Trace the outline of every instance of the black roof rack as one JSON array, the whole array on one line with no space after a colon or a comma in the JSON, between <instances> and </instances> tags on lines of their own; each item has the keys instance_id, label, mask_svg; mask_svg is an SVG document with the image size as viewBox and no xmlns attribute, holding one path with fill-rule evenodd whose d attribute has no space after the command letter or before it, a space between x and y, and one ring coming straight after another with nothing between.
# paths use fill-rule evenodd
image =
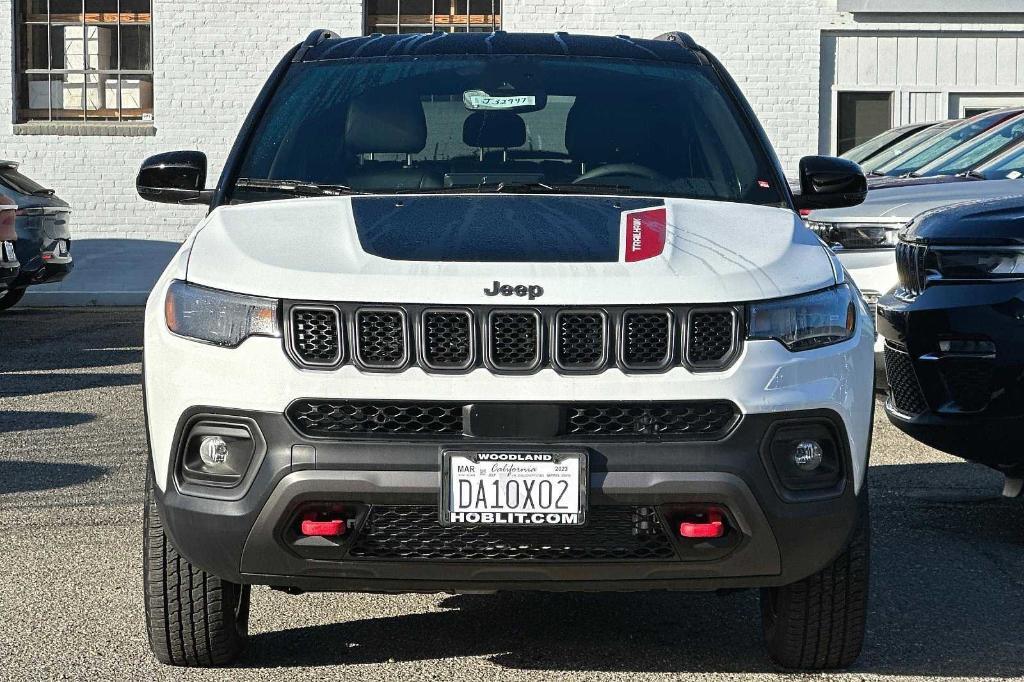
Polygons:
<instances>
[{"instance_id":1,"label":"black roof rack","mask_svg":"<svg viewBox=\"0 0 1024 682\"><path fill-rule=\"evenodd\" d=\"M658 36L653 40L677 42L692 50L698 50L698 45L690 35L684 32L678 31L671 31Z\"/></svg>"},{"instance_id":2,"label":"black roof rack","mask_svg":"<svg viewBox=\"0 0 1024 682\"><path fill-rule=\"evenodd\" d=\"M294 62L301 62L308 50L327 40L339 38L338 34L327 29L316 29L310 33L300 46L292 60Z\"/></svg>"}]
</instances>

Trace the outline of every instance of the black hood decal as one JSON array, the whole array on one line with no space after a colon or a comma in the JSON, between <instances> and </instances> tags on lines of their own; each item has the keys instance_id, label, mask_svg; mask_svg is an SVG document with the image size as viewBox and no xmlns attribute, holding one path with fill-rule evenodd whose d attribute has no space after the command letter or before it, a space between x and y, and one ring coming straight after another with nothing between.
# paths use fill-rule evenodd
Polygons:
<instances>
[{"instance_id":1,"label":"black hood decal","mask_svg":"<svg viewBox=\"0 0 1024 682\"><path fill-rule=\"evenodd\" d=\"M361 247L369 254L392 260L442 262L615 262L619 259L622 214L626 211L665 205L662 200L586 196L448 195L442 196L424 196L354 197L351 203Z\"/></svg>"}]
</instances>

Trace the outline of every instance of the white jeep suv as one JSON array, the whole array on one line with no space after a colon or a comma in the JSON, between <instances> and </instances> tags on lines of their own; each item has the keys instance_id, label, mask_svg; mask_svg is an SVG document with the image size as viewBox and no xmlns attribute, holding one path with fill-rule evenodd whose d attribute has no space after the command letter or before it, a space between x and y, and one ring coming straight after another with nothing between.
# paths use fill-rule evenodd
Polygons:
<instances>
[{"instance_id":1,"label":"white jeep suv","mask_svg":"<svg viewBox=\"0 0 1024 682\"><path fill-rule=\"evenodd\" d=\"M145 591L150 643L159 661L179 665L226 665L244 648L252 584L290 591L445 592L761 588L765 636L771 656L786 666L814 669L847 666L861 650L867 594L868 531L865 475L873 413L873 319L836 258L800 220L796 209L856 203L867 190L858 166L842 160L811 156L802 163L802 194L795 201L760 126L733 81L714 57L681 32L651 40L554 34L423 34L341 38L319 30L286 56L260 95L213 191L205 189L206 158L198 152L173 152L146 160L137 180L141 196L155 201L210 204L210 213L192 232L151 293L145 319L145 396L151 455L145 538Z\"/></svg>"}]
</instances>

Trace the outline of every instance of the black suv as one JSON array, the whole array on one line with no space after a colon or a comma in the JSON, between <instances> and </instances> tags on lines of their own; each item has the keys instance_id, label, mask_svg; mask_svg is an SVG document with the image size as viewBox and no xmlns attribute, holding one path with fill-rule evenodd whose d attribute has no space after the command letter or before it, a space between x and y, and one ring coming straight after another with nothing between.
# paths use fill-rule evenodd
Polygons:
<instances>
[{"instance_id":1,"label":"black suv","mask_svg":"<svg viewBox=\"0 0 1024 682\"><path fill-rule=\"evenodd\" d=\"M886 340L885 359L891 394L886 405L887 415L897 427L926 444L959 457L991 466L1007 476L1005 495L1019 496L1024 475L1024 433L1020 428L1024 414L1024 198L1014 197L980 202L966 202L920 215L901 235L896 254L900 284L878 303L878 329Z\"/></svg>"},{"instance_id":2,"label":"black suv","mask_svg":"<svg viewBox=\"0 0 1024 682\"><path fill-rule=\"evenodd\" d=\"M29 286L62 281L73 269L69 223L71 210L68 204L56 196L53 190L37 183L20 172L18 162L0 160L0 197L4 197L18 205L15 224L17 238L13 246L21 265L20 275L10 283L8 290L0 293L0 311L6 310L20 301Z\"/></svg>"}]
</instances>

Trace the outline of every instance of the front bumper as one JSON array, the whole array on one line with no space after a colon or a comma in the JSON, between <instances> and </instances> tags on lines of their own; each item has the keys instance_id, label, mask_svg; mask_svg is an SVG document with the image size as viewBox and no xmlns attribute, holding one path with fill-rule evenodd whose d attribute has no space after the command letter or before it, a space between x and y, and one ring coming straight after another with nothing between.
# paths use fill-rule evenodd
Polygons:
<instances>
[{"instance_id":1,"label":"front bumper","mask_svg":"<svg viewBox=\"0 0 1024 682\"><path fill-rule=\"evenodd\" d=\"M1009 473L1024 473L1024 436L1018 427L1024 417L1024 283L931 286L914 299L904 299L891 292L879 302L878 329L885 340L891 394L886 406L886 414L897 427L926 444L964 459L980 462ZM940 341L983 342L995 351L968 352L942 351Z\"/></svg>"},{"instance_id":2,"label":"front bumper","mask_svg":"<svg viewBox=\"0 0 1024 682\"><path fill-rule=\"evenodd\" d=\"M209 572L231 581L307 590L453 592L523 589L562 590L708 589L789 584L823 568L842 551L856 523L858 498L853 483L851 453L842 447L843 483L825 492L792 493L782 486L763 445L776 423L831 423L839 442L849 442L841 418L829 410L744 416L726 438L711 442L557 443L558 447L575 446L589 451L589 525L573 530L532 529L513 553L499 530L444 528L438 522L441 443L388 440L313 440L302 437L282 414L197 408L183 415L176 430L176 444L187 438L189 427L209 418L250 424L260 444L251 469L238 490L201 490L183 477L179 463L171 467L157 495L166 531L182 555ZM293 532L298 512L309 503L338 503L351 510L350 529L341 543L300 541ZM677 537L670 524L671 510L696 503L726 509L730 530L721 542L694 543ZM581 543L579 551L525 553L553 532L566 547ZM628 523L645 512L653 521L653 530ZM582 547L597 535L604 554ZM635 533L658 532L641 543ZM489 440L480 446L491 450L502 446Z\"/></svg>"}]
</instances>

